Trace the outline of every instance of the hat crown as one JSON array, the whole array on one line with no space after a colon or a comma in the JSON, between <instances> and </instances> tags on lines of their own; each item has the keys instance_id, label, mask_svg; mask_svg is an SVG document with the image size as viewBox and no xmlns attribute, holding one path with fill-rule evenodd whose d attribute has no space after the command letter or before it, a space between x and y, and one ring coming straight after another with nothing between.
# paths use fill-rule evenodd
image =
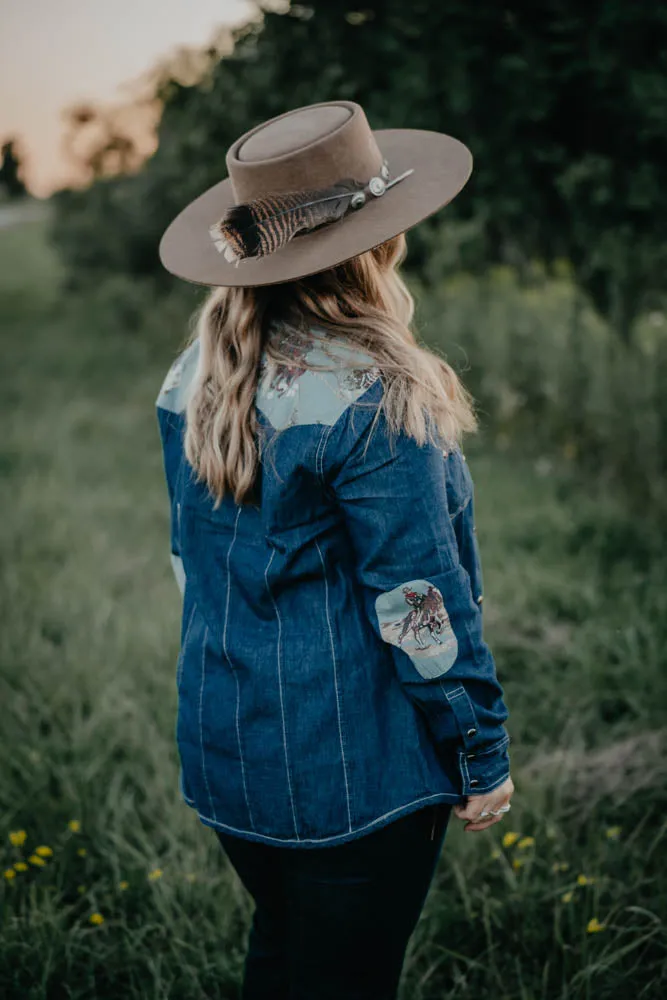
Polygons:
<instances>
[{"instance_id":1,"label":"hat crown","mask_svg":"<svg viewBox=\"0 0 667 1000\"><path fill-rule=\"evenodd\" d=\"M238 204L272 194L283 194L295 191L326 188L346 178L366 182L381 171L383 158L364 112L360 105L350 101L334 101L305 106L264 122L235 141L228 151L226 161L235 199Z\"/></svg>"}]
</instances>

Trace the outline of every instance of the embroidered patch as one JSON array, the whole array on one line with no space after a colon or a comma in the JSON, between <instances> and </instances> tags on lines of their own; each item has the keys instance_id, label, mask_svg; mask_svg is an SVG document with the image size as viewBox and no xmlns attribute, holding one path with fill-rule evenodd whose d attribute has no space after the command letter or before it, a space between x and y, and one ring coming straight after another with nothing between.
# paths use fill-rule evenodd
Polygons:
<instances>
[{"instance_id":1,"label":"embroidered patch","mask_svg":"<svg viewBox=\"0 0 667 1000\"><path fill-rule=\"evenodd\" d=\"M458 655L458 644L440 590L429 581L419 579L410 581L382 594L376 599L375 606L383 639L404 650L410 657L421 676L427 679L437 678L452 667Z\"/></svg>"}]
</instances>

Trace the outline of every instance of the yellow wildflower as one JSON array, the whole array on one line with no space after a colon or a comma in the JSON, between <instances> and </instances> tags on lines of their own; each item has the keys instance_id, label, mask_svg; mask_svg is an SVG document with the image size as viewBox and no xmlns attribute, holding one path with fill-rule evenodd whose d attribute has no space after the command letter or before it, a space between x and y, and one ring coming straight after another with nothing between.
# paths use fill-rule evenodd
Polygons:
<instances>
[{"instance_id":1,"label":"yellow wildflower","mask_svg":"<svg viewBox=\"0 0 667 1000\"><path fill-rule=\"evenodd\" d=\"M501 852L499 849L495 848L491 851L491 858L493 859L497 859L501 856Z\"/></svg>"},{"instance_id":2,"label":"yellow wildflower","mask_svg":"<svg viewBox=\"0 0 667 1000\"><path fill-rule=\"evenodd\" d=\"M125 880L123 880L119 882L118 887L121 891L125 891L129 886L129 882Z\"/></svg>"},{"instance_id":3,"label":"yellow wildflower","mask_svg":"<svg viewBox=\"0 0 667 1000\"><path fill-rule=\"evenodd\" d=\"M507 831L504 835L502 839L502 843L504 847L511 847L519 838L519 833L512 831Z\"/></svg>"},{"instance_id":4,"label":"yellow wildflower","mask_svg":"<svg viewBox=\"0 0 667 1000\"><path fill-rule=\"evenodd\" d=\"M587 927L587 933L593 933L598 932L604 929L607 926L603 923L600 923L598 919L595 917L588 922Z\"/></svg>"},{"instance_id":5,"label":"yellow wildflower","mask_svg":"<svg viewBox=\"0 0 667 1000\"><path fill-rule=\"evenodd\" d=\"M148 880L155 881L162 877L163 873L163 870L159 868L156 868L148 874Z\"/></svg>"},{"instance_id":6,"label":"yellow wildflower","mask_svg":"<svg viewBox=\"0 0 667 1000\"><path fill-rule=\"evenodd\" d=\"M560 870L562 871L566 871L568 870L570 866L568 862L561 862L559 866Z\"/></svg>"},{"instance_id":7,"label":"yellow wildflower","mask_svg":"<svg viewBox=\"0 0 667 1000\"><path fill-rule=\"evenodd\" d=\"M46 865L44 859L37 855L33 853L28 859L29 862L34 865L40 867Z\"/></svg>"},{"instance_id":8,"label":"yellow wildflower","mask_svg":"<svg viewBox=\"0 0 667 1000\"><path fill-rule=\"evenodd\" d=\"M104 922L104 916L98 912L94 912L89 918L89 923L99 926Z\"/></svg>"},{"instance_id":9,"label":"yellow wildflower","mask_svg":"<svg viewBox=\"0 0 667 1000\"><path fill-rule=\"evenodd\" d=\"M22 846L25 842L27 838L26 830L16 830L14 831L10 831L9 836L10 843L14 846Z\"/></svg>"},{"instance_id":10,"label":"yellow wildflower","mask_svg":"<svg viewBox=\"0 0 667 1000\"><path fill-rule=\"evenodd\" d=\"M525 836L518 841L517 846L519 849L523 849L535 845L535 838L531 836Z\"/></svg>"},{"instance_id":11,"label":"yellow wildflower","mask_svg":"<svg viewBox=\"0 0 667 1000\"><path fill-rule=\"evenodd\" d=\"M16 877L16 871L12 868L4 870L4 878L9 881Z\"/></svg>"},{"instance_id":12,"label":"yellow wildflower","mask_svg":"<svg viewBox=\"0 0 667 1000\"><path fill-rule=\"evenodd\" d=\"M574 892L571 890L564 893L561 897L562 903L567 903L571 902L574 896Z\"/></svg>"},{"instance_id":13,"label":"yellow wildflower","mask_svg":"<svg viewBox=\"0 0 667 1000\"><path fill-rule=\"evenodd\" d=\"M78 848L77 851L78 856L82 857L86 857L87 852L85 848Z\"/></svg>"},{"instance_id":14,"label":"yellow wildflower","mask_svg":"<svg viewBox=\"0 0 667 1000\"><path fill-rule=\"evenodd\" d=\"M80 894L84 894L86 891L86 886L84 885L79 885L77 888L77 892Z\"/></svg>"},{"instance_id":15,"label":"yellow wildflower","mask_svg":"<svg viewBox=\"0 0 667 1000\"><path fill-rule=\"evenodd\" d=\"M622 831L622 827L618 825L606 828L606 837L610 839L618 839Z\"/></svg>"},{"instance_id":16,"label":"yellow wildflower","mask_svg":"<svg viewBox=\"0 0 667 1000\"><path fill-rule=\"evenodd\" d=\"M522 866L525 864L525 859L521 858L514 858L512 863L515 870L517 870Z\"/></svg>"},{"instance_id":17,"label":"yellow wildflower","mask_svg":"<svg viewBox=\"0 0 667 1000\"><path fill-rule=\"evenodd\" d=\"M71 832L78 833L81 827L80 820L73 819L68 822L68 827Z\"/></svg>"},{"instance_id":18,"label":"yellow wildflower","mask_svg":"<svg viewBox=\"0 0 667 1000\"><path fill-rule=\"evenodd\" d=\"M577 885L584 886L589 884L593 884L596 880L592 877L588 877L583 874L579 874L577 877Z\"/></svg>"},{"instance_id":19,"label":"yellow wildflower","mask_svg":"<svg viewBox=\"0 0 667 1000\"><path fill-rule=\"evenodd\" d=\"M28 870L28 865L22 861L14 863L14 867L17 872L24 872Z\"/></svg>"},{"instance_id":20,"label":"yellow wildflower","mask_svg":"<svg viewBox=\"0 0 667 1000\"><path fill-rule=\"evenodd\" d=\"M41 845L35 848L35 853L41 857L50 857L54 854L52 848L46 845Z\"/></svg>"}]
</instances>

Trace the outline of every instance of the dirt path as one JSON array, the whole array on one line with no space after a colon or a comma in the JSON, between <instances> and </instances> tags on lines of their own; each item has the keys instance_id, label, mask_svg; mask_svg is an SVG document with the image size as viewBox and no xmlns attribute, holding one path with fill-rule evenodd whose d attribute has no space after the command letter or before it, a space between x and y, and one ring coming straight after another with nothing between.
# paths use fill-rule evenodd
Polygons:
<instances>
[{"instance_id":1,"label":"dirt path","mask_svg":"<svg viewBox=\"0 0 667 1000\"><path fill-rule=\"evenodd\" d=\"M36 201L22 201L8 204L0 205L0 229L10 228L16 225L32 221L36 221L44 217L46 213L46 205L44 202Z\"/></svg>"}]
</instances>

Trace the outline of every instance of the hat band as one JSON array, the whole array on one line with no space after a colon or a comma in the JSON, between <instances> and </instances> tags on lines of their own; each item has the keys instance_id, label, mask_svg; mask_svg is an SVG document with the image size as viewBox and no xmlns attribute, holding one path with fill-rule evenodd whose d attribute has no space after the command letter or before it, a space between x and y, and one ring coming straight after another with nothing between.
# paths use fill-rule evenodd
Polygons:
<instances>
[{"instance_id":1,"label":"hat band","mask_svg":"<svg viewBox=\"0 0 667 1000\"><path fill-rule=\"evenodd\" d=\"M415 172L411 168L392 180L386 159L379 173L364 183L347 179L321 190L313 190L277 195L270 195L230 208L223 218L209 227L210 236L216 248L228 262L239 265L242 260L262 258L279 250L297 236L302 235L343 218L350 211L358 211L371 199L382 197L389 189Z\"/></svg>"}]
</instances>

